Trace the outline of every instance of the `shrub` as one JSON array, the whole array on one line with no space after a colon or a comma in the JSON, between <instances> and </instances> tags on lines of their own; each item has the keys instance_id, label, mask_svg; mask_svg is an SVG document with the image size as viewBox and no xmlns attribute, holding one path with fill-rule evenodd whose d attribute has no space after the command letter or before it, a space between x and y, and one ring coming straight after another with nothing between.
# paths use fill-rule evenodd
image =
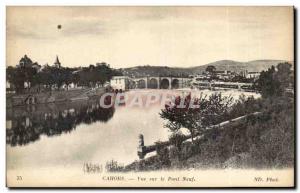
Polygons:
<instances>
[{"instance_id":1,"label":"shrub","mask_svg":"<svg viewBox=\"0 0 300 193\"><path fill-rule=\"evenodd\" d=\"M118 163L117 161L112 160L107 162L106 161L106 165L105 167L108 172L119 172L124 170L124 166Z\"/></svg>"},{"instance_id":2,"label":"shrub","mask_svg":"<svg viewBox=\"0 0 300 193\"><path fill-rule=\"evenodd\" d=\"M178 150L179 151L181 151L181 147L183 142L186 138L185 135L184 135L180 132L175 132L174 134L173 132L169 138L170 143L175 146Z\"/></svg>"},{"instance_id":3,"label":"shrub","mask_svg":"<svg viewBox=\"0 0 300 193\"><path fill-rule=\"evenodd\" d=\"M169 152L168 147L164 146L161 142L157 142L155 143L156 145L156 150L158 162L160 163L161 167L171 166L170 165Z\"/></svg>"}]
</instances>

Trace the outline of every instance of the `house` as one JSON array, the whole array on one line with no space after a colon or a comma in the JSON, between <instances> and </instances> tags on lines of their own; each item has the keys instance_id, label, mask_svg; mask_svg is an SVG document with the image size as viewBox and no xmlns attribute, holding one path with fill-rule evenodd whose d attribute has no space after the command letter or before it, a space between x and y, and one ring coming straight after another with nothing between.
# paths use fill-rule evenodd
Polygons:
<instances>
[{"instance_id":1,"label":"house","mask_svg":"<svg viewBox=\"0 0 300 193\"><path fill-rule=\"evenodd\" d=\"M130 84L130 80L129 77L125 76L113 76L111 80L110 81L110 86L114 89L120 89L124 91L125 90L129 89Z\"/></svg>"},{"instance_id":2,"label":"house","mask_svg":"<svg viewBox=\"0 0 300 193\"><path fill-rule=\"evenodd\" d=\"M260 72L249 72L246 74L246 78L250 79L254 78L252 79L256 79L259 78L260 74Z\"/></svg>"}]
</instances>

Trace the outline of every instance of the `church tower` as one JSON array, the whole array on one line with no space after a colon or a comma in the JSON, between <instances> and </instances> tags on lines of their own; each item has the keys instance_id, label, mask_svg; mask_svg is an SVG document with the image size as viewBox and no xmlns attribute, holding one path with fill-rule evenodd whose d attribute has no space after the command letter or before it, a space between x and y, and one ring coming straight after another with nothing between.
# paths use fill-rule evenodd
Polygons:
<instances>
[{"instance_id":1,"label":"church tower","mask_svg":"<svg viewBox=\"0 0 300 193\"><path fill-rule=\"evenodd\" d=\"M61 63L59 61L58 56L56 56L56 59L54 63L55 67L60 68L61 67Z\"/></svg>"}]
</instances>

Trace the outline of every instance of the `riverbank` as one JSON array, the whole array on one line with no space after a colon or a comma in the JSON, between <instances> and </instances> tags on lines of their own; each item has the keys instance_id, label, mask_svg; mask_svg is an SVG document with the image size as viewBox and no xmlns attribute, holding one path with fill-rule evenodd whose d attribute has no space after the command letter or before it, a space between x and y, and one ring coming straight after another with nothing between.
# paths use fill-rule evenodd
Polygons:
<instances>
[{"instance_id":1,"label":"riverbank","mask_svg":"<svg viewBox=\"0 0 300 193\"><path fill-rule=\"evenodd\" d=\"M43 104L59 102L64 102L80 100L86 100L92 97L96 96L100 96L105 93L105 88L99 88L95 89L88 88L84 89L65 90L61 91L52 91L36 93L18 94L11 95L7 95L6 100L6 107L9 108L17 106L31 105L38 104Z\"/></svg>"},{"instance_id":2,"label":"riverbank","mask_svg":"<svg viewBox=\"0 0 300 193\"><path fill-rule=\"evenodd\" d=\"M156 154L123 166L115 162L113 167L107 166L111 172L148 171L160 170L189 169L201 169L248 168L286 168L293 167L294 163L294 105L293 98L289 98L285 96L264 99L250 100L239 103L231 110L232 115L241 114L247 114L252 111L260 110L262 114L258 116L248 118L244 121L221 129L216 128L211 130L201 137L193 141L188 141L178 144L178 140L169 138L170 147L161 146L161 142L156 142Z\"/></svg>"}]
</instances>

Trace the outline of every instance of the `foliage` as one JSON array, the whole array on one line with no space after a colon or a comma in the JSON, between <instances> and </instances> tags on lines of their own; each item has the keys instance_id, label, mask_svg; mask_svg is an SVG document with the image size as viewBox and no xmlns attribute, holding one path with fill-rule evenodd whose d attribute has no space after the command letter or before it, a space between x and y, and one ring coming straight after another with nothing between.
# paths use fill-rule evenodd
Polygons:
<instances>
[{"instance_id":1,"label":"foliage","mask_svg":"<svg viewBox=\"0 0 300 193\"><path fill-rule=\"evenodd\" d=\"M254 97L253 96L247 97L246 96L242 94L243 95L240 95L238 100L235 101L232 106L229 107L229 111L227 117L226 115L226 120L232 119L238 117L248 114L260 111L262 110L262 101L259 99L254 99Z\"/></svg>"},{"instance_id":2,"label":"foliage","mask_svg":"<svg viewBox=\"0 0 300 193\"><path fill-rule=\"evenodd\" d=\"M174 145L180 152L181 148L183 142L186 138L185 135L184 135L180 132L175 132L174 134L173 132L169 138L170 143Z\"/></svg>"},{"instance_id":3,"label":"foliage","mask_svg":"<svg viewBox=\"0 0 300 193\"><path fill-rule=\"evenodd\" d=\"M110 80L112 76L118 75L122 75L120 72L110 68L109 64L103 63L97 63L96 66L92 65L88 67L80 68L75 68L59 67L45 65L40 71L35 66L40 66L36 63L33 63L31 59L25 55L20 61L19 65L16 67L9 66L6 71L7 75L7 79L14 87L17 93L21 93L24 92L24 82L30 82L31 86L27 88L29 89L35 86L41 87L41 85L45 86L50 89L50 88L55 87L58 89L64 84L68 87L71 83L85 85L83 86L93 87L97 84L103 85L105 82Z\"/></svg>"},{"instance_id":4,"label":"foliage","mask_svg":"<svg viewBox=\"0 0 300 193\"><path fill-rule=\"evenodd\" d=\"M121 75L121 73L117 71L110 68L108 64L104 63L97 63L96 66L92 65L91 65L87 68L83 68L79 73L79 81L81 85L90 86L95 86L96 83L100 83L102 85L107 81L108 81L113 77L111 76Z\"/></svg>"},{"instance_id":5,"label":"foliage","mask_svg":"<svg viewBox=\"0 0 300 193\"><path fill-rule=\"evenodd\" d=\"M211 65L210 65L206 67L206 72L211 73L209 74L213 74L216 70L216 67Z\"/></svg>"},{"instance_id":6,"label":"foliage","mask_svg":"<svg viewBox=\"0 0 300 193\"><path fill-rule=\"evenodd\" d=\"M157 159L159 163L162 167L166 167L170 166L169 152L168 147L164 146L161 142L156 142L156 147Z\"/></svg>"},{"instance_id":7,"label":"foliage","mask_svg":"<svg viewBox=\"0 0 300 193\"><path fill-rule=\"evenodd\" d=\"M277 72L276 70L274 66L273 66L266 71L262 71L260 76L258 80L256 81L255 85L257 90L259 90L264 98L265 98L273 96L282 96L286 88L291 84L293 85L293 78L291 68L291 64L287 63L279 63L277 66Z\"/></svg>"},{"instance_id":8,"label":"foliage","mask_svg":"<svg viewBox=\"0 0 300 193\"><path fill-rule=\"evenodd\" d=\"M166 105L165 108L161 111L160 116L164 119L169 120L165 126L165 127L169 128L172 132L176 132L182 128L188 129L191 135L192 141L193 141L195 135L204 131L206 127L220 122L224 119L223 117L226 113L228 108L232 102L232 97L222 97L221 93L216 93L211 95L208 99L202 97L193 99L190 94L183 98L179 96L176 98L173 105ZM183 100L183 102L180 101Z\"/></svg>"},{"instance_id":9,"label":"foliage","mask_svg":"<svg viewBox=\"0 0 300 193\"><path fill-rule=\"evenodd\" d=\"M119 172L123 170L124 170L124 166L118 163L117 161L112 160L107 162L106 163L105 167L108 172Z\"/></svg>"},{"instance_id":10,"label":"foliage","mask_svg":"<svg viewBox=\"0 0 300 193\"><path fill-rule=\"evenodd\" d=\"M239 75L234 76L231 80L231 82L238 82L249 83L253 82L253 78L247 78L243 76Z\"/></svg>"}]
</instances>

